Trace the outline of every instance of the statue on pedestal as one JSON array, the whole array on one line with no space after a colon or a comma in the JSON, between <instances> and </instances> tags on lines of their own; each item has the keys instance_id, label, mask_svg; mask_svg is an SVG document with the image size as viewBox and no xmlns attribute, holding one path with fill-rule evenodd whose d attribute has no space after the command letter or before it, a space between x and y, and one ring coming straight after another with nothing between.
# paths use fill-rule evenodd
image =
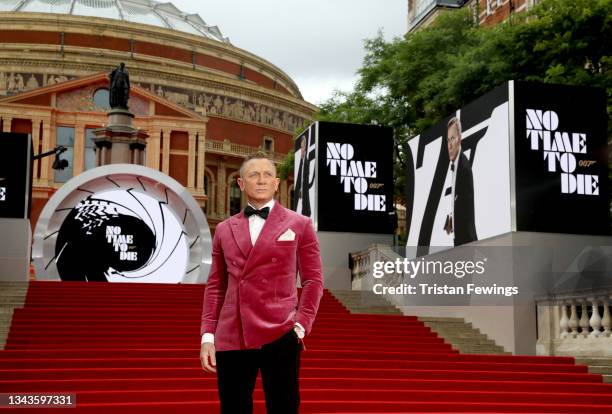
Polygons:
<instances>
[{"instance_id":1,"label":"statue on pedestal","mask_svg":"<svg viewBox=\"0 0 612 414\"><path fill-rule=\"evenodd\" d=\"M128 71L125 67L125 65L122 61L119 66L110 73L109 78L109 101L111 109L118 108L128 110L128 104L130 86L129 75Z\"/></svg>"}]
</instances>

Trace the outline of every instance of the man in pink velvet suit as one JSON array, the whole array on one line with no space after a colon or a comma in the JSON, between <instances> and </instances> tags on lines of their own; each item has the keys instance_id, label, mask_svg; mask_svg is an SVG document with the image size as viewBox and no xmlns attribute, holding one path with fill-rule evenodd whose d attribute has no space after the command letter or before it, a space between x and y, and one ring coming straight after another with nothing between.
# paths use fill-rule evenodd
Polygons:
<instances>
[{"instance_id":1,"label":"man in pink velvet suit","mask_svg":"<svg viewBox=\"0 0 612 414\"><path fill-rule=\"evenodd\" d=\"M238 182L248 201L246 209L217 225L213 241L212 264L205 292L201 330L202 338L201 359L203 370L216 373L222 414L249 414L253 412L252 395L257 375L260 370L268 414L297 414L299 409L299 388L298 379L301 351L304 347L303 339L311 330L323 291L322 268L318 241L310 219L285 208L273 199L280 181L273 163L265 154L259 153L248 157L241 166ZM299 270L303 291L298 302L296 278Z\"/></svg>"}]
</instances>

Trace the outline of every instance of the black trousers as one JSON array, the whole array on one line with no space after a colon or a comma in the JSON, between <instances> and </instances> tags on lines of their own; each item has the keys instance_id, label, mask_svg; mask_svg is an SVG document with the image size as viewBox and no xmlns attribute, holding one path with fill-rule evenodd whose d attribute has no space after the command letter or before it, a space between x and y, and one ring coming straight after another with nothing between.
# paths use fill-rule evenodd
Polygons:
<instances>
[{"instance_id":1,"label":"black trousers","mask_svg":"<svg viewBox=\"0 0 612 414\"><path fill-rule=\"evenodd\" d=\"M262 382L266 404L267 414L298 414L300 401L298 381L301 349L301 344L293 329L280 338L268 344L263 345L261 349L229 351L216 351L218 389L221 406L221 414L253 414L253 392L258 372L261 371Z\"/></svg>"}]
</instances>

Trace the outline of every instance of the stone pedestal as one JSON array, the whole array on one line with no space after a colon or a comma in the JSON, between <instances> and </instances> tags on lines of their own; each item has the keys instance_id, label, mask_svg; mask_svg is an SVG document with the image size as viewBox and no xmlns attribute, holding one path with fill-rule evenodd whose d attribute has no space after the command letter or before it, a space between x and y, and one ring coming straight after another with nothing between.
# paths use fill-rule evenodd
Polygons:
<instances>
[{"instance_id":1,"label":"stone pedestal","mask_svg":"<svg viewBox=\"0 0 612 414\"><path fill-rule=\"evenodd\" d=\"M132 126L132 122L134 115L126 109L114 108L108 113L108 124L106 127L94 130L95 137L94 140L96 147L96 158L97 166L122 163L130 164L145 165L145 157L146 141L148 134L144 131Z\"/></svg>"}]
</instances>

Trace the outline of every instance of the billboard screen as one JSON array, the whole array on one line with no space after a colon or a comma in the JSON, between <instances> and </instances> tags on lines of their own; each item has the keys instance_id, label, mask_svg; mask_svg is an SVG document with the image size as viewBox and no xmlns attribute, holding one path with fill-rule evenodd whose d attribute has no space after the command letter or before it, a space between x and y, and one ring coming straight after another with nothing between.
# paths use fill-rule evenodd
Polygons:
<instances>
[{"instance_id":1,"label":"billboard screen","mask_svg":"<svg viewBox=\"0 0 612 414\"><path fill-rule=\"evenodd\" d=\"M515 82L514 92L515 100L516 203L517 231L525 231L604 235L609 234L609 207L606 97L605 90L590 88L531 83Z\"/></svg>"},{"instance_id":2,"label":"billboard screen","mask_svg":"<svg viewBox=\"0 0 612 414\"><path fill-rule=\"evenodd\" d=\"M31 147L31 141L28 134L12 133L0 133L0 145L2 149L0 154L0 217L5 218L29 218L29 207L31 188L31 179L30 174L32 158Z\"/></svg>"},{"instance_id":3,"label":"billboard screen","mask_svg":"<svg viewBox=\"0 0 612 414\"><path fill-rule=\"evenodd\" d=\"M378 126L325 122L316 122L297 138L295 157L295 188L294 207L296 211L312 218L318 231L390 234L393 230L393 221L389 213L394 212L393 199L393 129Z\"/></svg>"},{"instance_id":4,"label":"billboard screen","mask_svg":"<svg viewBox=\"0 0 612 414\"><path fill-rule=\"evenodd\" d=\"M407 160L407 192L406 203L408 246L421 248L418 255L429 254L432 247L451 247L509 232L511 228L510 150L508 87L504 84L443 120L430 129L409 141Z\"/></svg>"},{"instance_id":5,"label":"billboard screen","mask_svg":"<svg viewBox=\"0 0 612 414\"><path fill-rule=\"evenodd\" d=\"M292 208L297 212L308 217L311 217L314 223L316 223L316 157L317 152L316 137L316 124L312 124L295 140L294 173L294 191L293 204Z\"/></svg>"}]
</instances>

